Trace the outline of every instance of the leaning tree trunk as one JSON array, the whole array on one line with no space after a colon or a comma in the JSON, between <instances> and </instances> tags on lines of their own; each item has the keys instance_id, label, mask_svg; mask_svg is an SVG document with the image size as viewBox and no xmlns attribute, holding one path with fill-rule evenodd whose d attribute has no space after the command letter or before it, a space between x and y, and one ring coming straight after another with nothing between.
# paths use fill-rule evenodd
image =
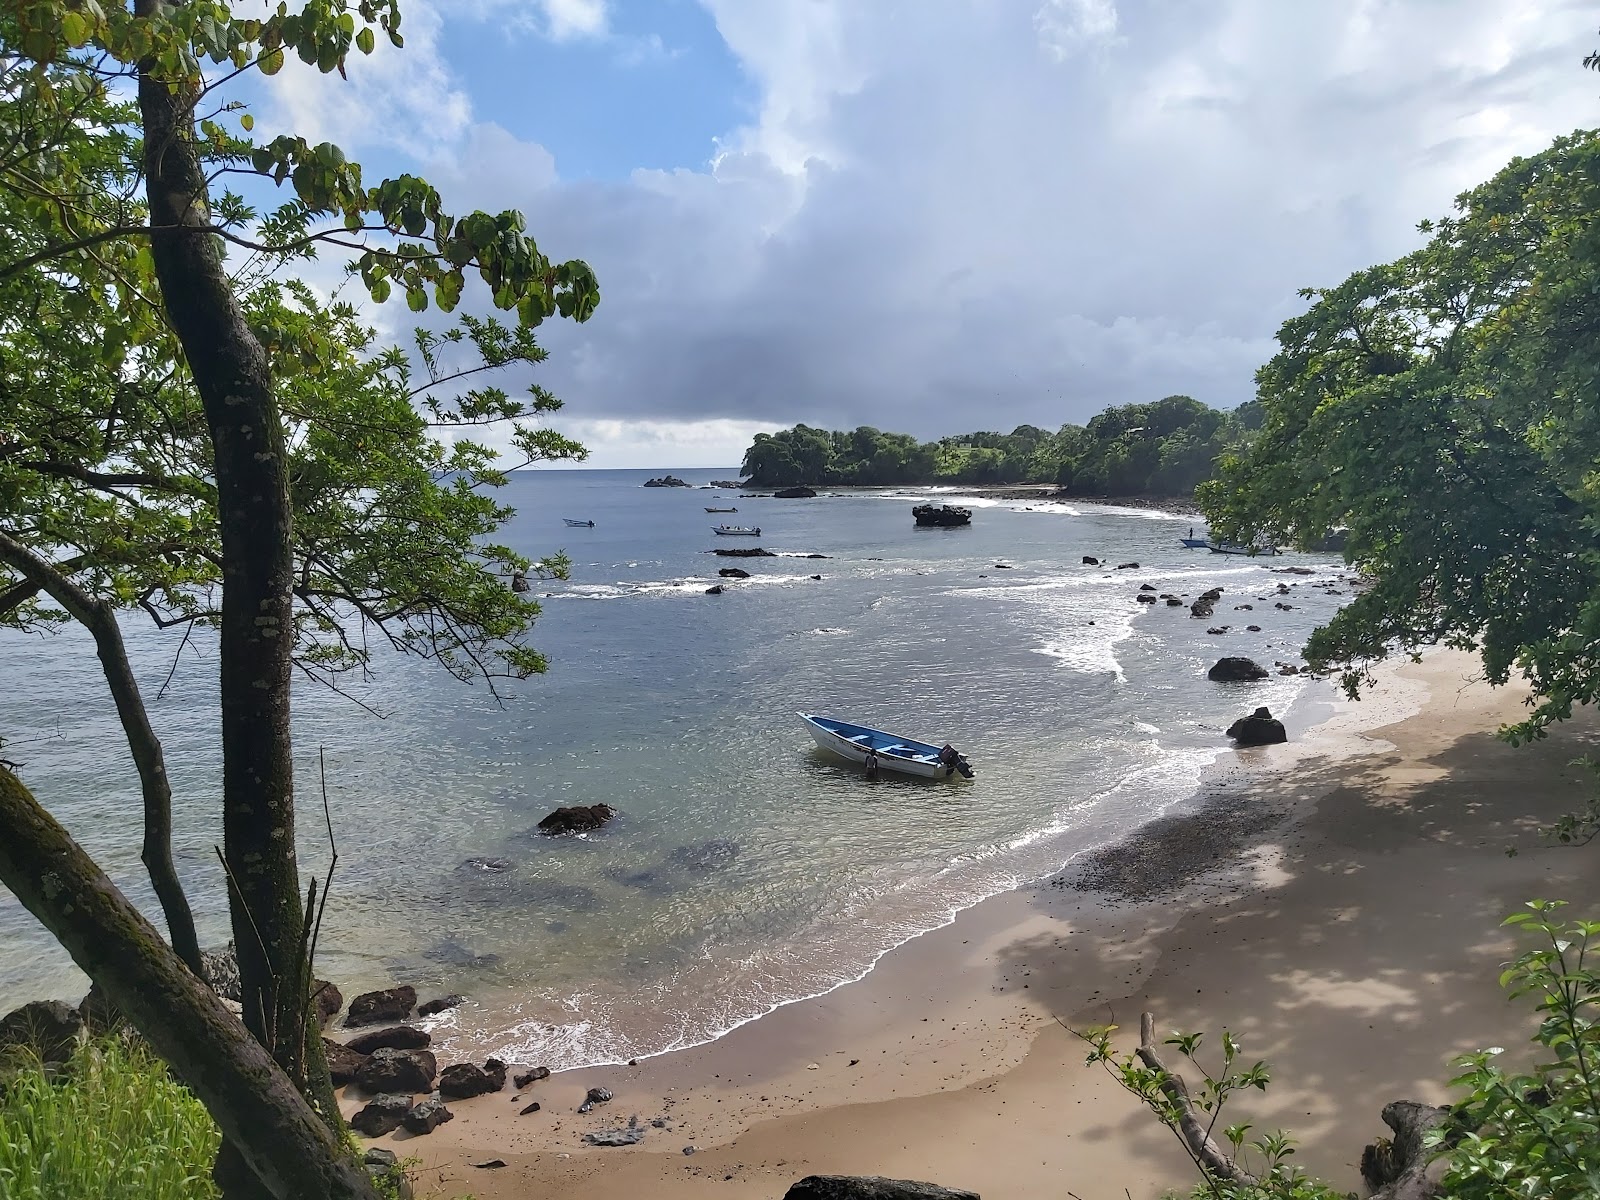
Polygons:
<instances>
[{"instance_id":1,"label":"leaning tree trunk","mask_svg":"<svg viewBox=\"0 0 1600 1200\"><path fill-rule=\"evenodd\" d=\"M287 1200L378 1200L372 1181L260 1044L251 1037L204 982L188 970L147 921L8 769L0 766L0 880L45 925L206 1106L225 1136L269 1195Z\"/></svg>"},{"instance_id":2,"label":"leaning tree trunk","mask_svg":"<svg viewBox=\"0 0 1600 1200\"><path fill-rule=\"evenodd\" d=\"M162 746L150 724L112 606L89 595L58 570L0 530L0 559L22 574L30 584L45 592L91 633L141 782L143 806L143 846L141 855L165 917L172 946L191 971L204 978L192 913L172 858L171 792Z\"/></svg>"}]
</instances>

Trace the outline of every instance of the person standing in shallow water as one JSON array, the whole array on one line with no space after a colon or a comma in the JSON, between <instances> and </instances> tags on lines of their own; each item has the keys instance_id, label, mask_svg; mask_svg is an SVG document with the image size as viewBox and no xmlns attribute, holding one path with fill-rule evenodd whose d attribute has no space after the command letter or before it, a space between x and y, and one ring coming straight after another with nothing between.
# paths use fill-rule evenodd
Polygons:
<instances>
[{"instance_id":1,"label":"person standing in shallow water","mask_svg":"<svg viewBox=\"0 0 1600 1200\"><path fill-rule=\"evenodd\" d=\"M865 762L865 774L868 781L878 781L880 768L878 756L875 749L869 749Z\"/></svg>"}]
</instances>

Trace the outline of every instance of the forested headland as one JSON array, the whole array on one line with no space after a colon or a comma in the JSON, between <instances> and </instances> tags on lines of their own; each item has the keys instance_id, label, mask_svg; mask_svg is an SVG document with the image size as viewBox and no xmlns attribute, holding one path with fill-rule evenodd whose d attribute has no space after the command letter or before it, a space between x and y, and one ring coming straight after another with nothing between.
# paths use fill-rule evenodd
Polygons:
<instances>
[{"instance_id":1,"label":"forested headland","mask_svg":"<svg viewBox=\"0 0 1600 1200\"><path fill-rule=\"evenodd\" d=\"M835 432L801 424L774 434L758 434L745 455L742 470L752 487L778 487L796 484L878 486L943 483L983 485L1012 484L1053 484L1072 495L1124 496L1139 495L1186 496L1210 476L1221 455L1244 451L1261 420L1255 400L1230 411L1217 410L1189 396L1171 395L1155 402L1110 407L1083 425L1065 424L1053 432L1034 425L1020 425L1008 433L977 431L921 442L910 434L885 432L869 425Z\"/></svg>"}]
</instances>

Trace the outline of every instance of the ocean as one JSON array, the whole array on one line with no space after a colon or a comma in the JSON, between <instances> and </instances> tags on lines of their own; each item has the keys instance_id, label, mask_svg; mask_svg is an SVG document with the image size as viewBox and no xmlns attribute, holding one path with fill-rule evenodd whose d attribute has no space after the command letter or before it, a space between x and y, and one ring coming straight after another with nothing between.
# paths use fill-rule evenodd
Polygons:
<instances>
[{"instance_id":1,"label":"ocean","mask_svg":"<svg viewBox=\"0 0 1600 1200\"><path fill-rule=\"evenodd\" d=\"M535 558L561 548L574 562L570 582L534 582L544 607L532 640L552 660L548 674L490 693L425 662L385 656L347 698L311 683L297 684L295 726L303 872L325 873L330 858L319 783L322 764L339 856L317 966L347 994L397 981L471 1000L439 1021L445 1047L564 1068L631 1059L702 1042L783 1004L861 977L884 952L993 894L1034 880L1188 799L1231 749L1221 730L1260 704L1281 716L1320 683L1290 675L1241 686L1208 683L1204 671L1223 653L1296 663L1306 635L1342 604L1344 564L1329 555L1247 559L1182 549L1192 519L1154 511L895 488L784 501L698 487L733 471L677 470L695 489L643 489L647 471L519 471L502 494L518 510L500 540ZM0 739L25 780L147 912L160 919L139 862L139 788L88 638L75 629L49 638L0 633ZM177 859L208 946L229 937L216 845L221 839L214 646L126 619L129 645L174 782ZM977 771L973 781L865 780L857 769L816 752L795 714L814 711L961 748ZM75 1000L87 986L65 955L11 896L0 889L0 1010L46 995ZM533 829L555 806L603 802L620 812L601 832L552 840ZM1133 598L1142 584L1189 597L1222 586L1214 619ZM916 529L909 510L926 498L973 508L969 528ZM780 556L736 561L709 551L756 544ZM760 539L713 536L720 521L761 526ZM718 579L727 565L750 570L750 580Z\"/></svg>"}]
</instances>

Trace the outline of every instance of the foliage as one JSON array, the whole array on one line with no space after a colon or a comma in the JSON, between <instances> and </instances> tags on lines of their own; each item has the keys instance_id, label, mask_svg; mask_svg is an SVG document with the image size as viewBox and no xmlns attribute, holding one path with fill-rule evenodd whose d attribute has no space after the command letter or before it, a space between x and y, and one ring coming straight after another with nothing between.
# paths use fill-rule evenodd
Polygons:
<instances>
[{"instance_id":1,"label":"foliage","mask_svg":"<svg viewBox=\"0 0 1600 1200\"><path fill-rule=\"evenodd\" d=\"M1514 740L1536 736L1600 693L1600 379L1594 334L1600 319L1600 138L1579 131L1534 157L1516 159L1487 183L1458 197L1454 215L1421 226L1428 243L1398 261L1356 272L1336 287L1304 292L1312 307L1279 330L1280 352L1257 375L1263 427L1247 451L1223 457L1218 478L1200 488L1201 503L1218 534L1315 545L1334 529L1346 529L1345 557L1376 582L1311 637L1305 653L1313 668L1340 671L1352 696L1369 680L1372 661L1439 643L1480 653L1488 680L1500 685L1518 671L1531 683L1534 703L1529 717L1506 732Z\"/></svg>"},{"instance_id":2,"label":"foliage","mask_svg":"<svg viewBox=\"0 0 1600 1200\"><path fill-rule=\"evenodd\" d=\"M10 1200L204 1200L217 1194L209 1172L221 1136L202 1105L142 1045L113 1038L81 1044L64 1070L58 1073L36 1062L10 1076L0 1094L0 1196Z\"/></svg>"},{"instance_id":3,"label":"foliage","mask_svg":"<svg viewBox=\"0 0 1600 1200\"><path fill-rule=\"evenodd\" d=\"M827 431L802 424L774 434L757 434L741 468L752 486L770 487L794 484L847 485L1054 483L1073 495L1187 495L1210 474L1218 455L1242 445L1259 414L1253 403L1234 414L1214 410L1189 397L1173 396L1154 403L1128 405L1106 410L1083 427L1068 424L1053 433L1034 425L1021 425L1008 434L980 431L919 444L912 436L862 426L850 431Z\"/></svg>"}]
</instances>

